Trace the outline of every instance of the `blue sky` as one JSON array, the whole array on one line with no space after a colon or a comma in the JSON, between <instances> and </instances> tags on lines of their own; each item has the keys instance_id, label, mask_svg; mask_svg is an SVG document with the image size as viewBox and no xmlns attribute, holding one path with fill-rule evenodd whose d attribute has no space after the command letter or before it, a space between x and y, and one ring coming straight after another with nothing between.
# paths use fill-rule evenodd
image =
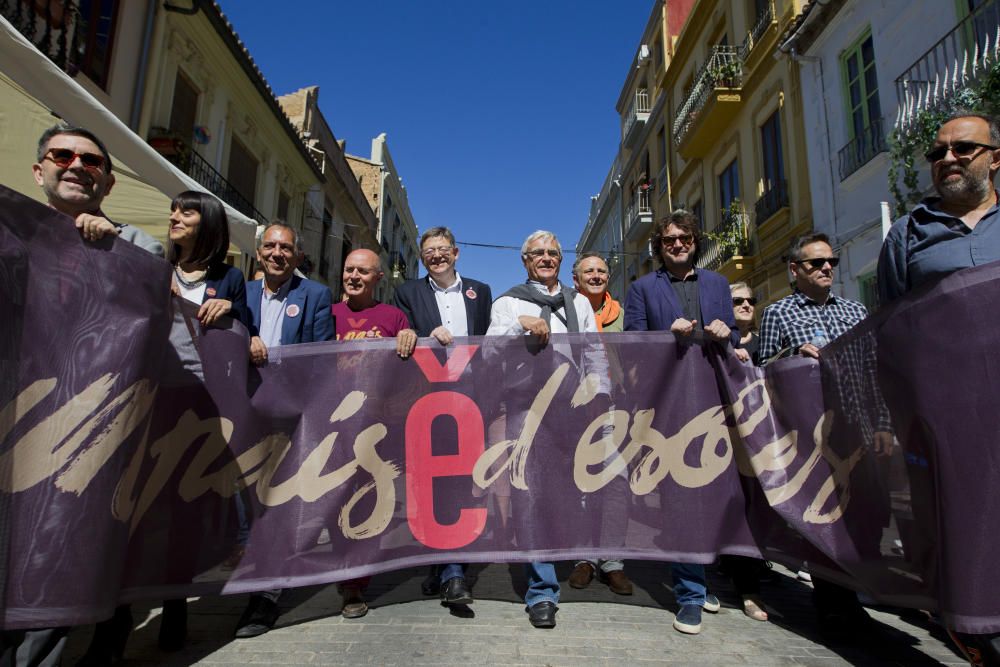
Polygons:
<instances>
[{"instance_id":1,"label":"blue sky","mask_svg":"<svg viewBox=\"0 0 1000 667\"><path fill-rule=\"evenodd\" d=\"M220 5L277 95L311 85L320 85L320 106L337 138L346 139L348 152L368 157L372 138L386 131L391 153L405 185L418 229L444 224L453 229L460 243L459 272L490 283L496 295L526 278L517 251L462 247L463 242L519 246L528 233L540 228L556 232L565 249L573 249L587 221L591 196L598 192L617 149L620 128L614 106L653 5L652 0L514 0L498 3L433 0L387 0L380 2L304 0L288 4L288 10L262 10L257 2L221 0ZM568 254L560 277L568 284L573 256Z\"/></svg>"}]
</instances>

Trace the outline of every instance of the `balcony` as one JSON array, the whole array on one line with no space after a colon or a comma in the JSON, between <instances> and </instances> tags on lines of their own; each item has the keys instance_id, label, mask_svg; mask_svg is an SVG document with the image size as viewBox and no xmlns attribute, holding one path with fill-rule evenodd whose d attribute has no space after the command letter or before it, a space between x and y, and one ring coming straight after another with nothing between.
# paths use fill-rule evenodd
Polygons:
<instances>
[{"instance_id":1,"label":"balcony","mask_svg":"<svg viewBox=\"0 0 1000 667\"><path fill-rule=\"evenodd\" d=\"M82 25L78 9L79 3L68 0L8 0L0 3L0 14L29 41L61 69L73 77L78 73L80 65L79 59L83 54L84 48L81 37L85 37L86 26Z\"/></svg>"},{"instance_id":2,"label":"balcony","mask_svg":"<svg viewBox=\"0 0 1000 667\"><path fill-rule=\"evenodd\" d=\"M789 200L786 180L780 180L770 186L761 196L754 205L755 215L755 220L758 227L762 225L780 210L789 206Z\"/></svg>"},{"instance_id":3,"label":"balcony","mask_svg":"<svg viewBox=\"0 0 1000 667\"><path fill-rule=\"evenodd\" d=\"M653 212L650 204L649 189L640 187L626 206L626 238L630 241L640 240L648 231L653 219Z\"/></svg>"},{"instance_id":4,"label":"balcony","mask_svg":"<svg viewBox=\"0 0 1000 667\"><path fill-rule=\"evenodd\" d=\"M978 8L935 44L894 82L899 103L895 128L905 135L915 129L917 118L921 113L938 109L951 97L974 82L992 67L1000 58L1000 1L990 0Z\"/></svg>"},{"instance_id":5,"label":"balcony","mask_svg":"<svg viewBox=\"0 0 1000 667\"><path fill-rule=\"evenodd\" d=\"M149 141L150 145L171 163L178 167L206 189L241 213L254 220L259 224L268 225L268 219L256 209L251 201L240 192L199 154L188 146L174 134L161 128L153 128Z\"/></svg>"},{"instance_id":6,"label":"balcony","mask_svg":"<svg viewBox=\"0 0 1000 667\"><path fill-rule=\"evenodd\" d=\"M743 82L743 59L741 47L725 46L714 46L708 60L697 73L693 87L681 106L672 129L674 140L682 157L688 160L703 156L738 112L742 101L741 90Z\"/></svg>"},{"instance_id":7,"label":"balcony","mask_svg":"<svg viewBox=\"0 0 1000 667\"><path fill-rule=\"evenodd\" d=\"M773 49L776 44L778 36L777 22L774 3L770 2L766 8L761 11L740 47L741 58L744 62L744 72L747 77Z\"/></svg>"},{"instance_id":8,"label":"balcony","mask_svg":"<svg viewBox=\"0 0 1000 667\"><path fill-rule=\"evenodd\" d=\"M851 140L848 144L841 148L838 154L840 179L842 181L873 159L877 155L888 150L887 144L883 127L884 123L883 119L877 119L860 135Z\"/></svg>"},{"instance_id":9,"label":"balcony","mask_svg":"<svg viewBox=\"0 0 1000 667\"><path fill-rule=\"evenodd\" d=\"M744 213L725 213L722 224L714 230L705 234L701 241L700 253L697 262L697 267L716 271L720 271L729 260L749 255L753 253L753 230L749 216Z\"/></svg>"},{"instance_id":10,"label":"balcony","mask_svg":"<svg viewBox=\"0 0 1000 667\"><path fill-rule=\"evenodd\" d=\"M633 99L626 110L625 117L625 124L623 130L623 143L627 146L631 147L636 141L641 134L644 127L649 117L651 109L648 91L644 89L637 90Z\"/></svg>"}]
</instances>

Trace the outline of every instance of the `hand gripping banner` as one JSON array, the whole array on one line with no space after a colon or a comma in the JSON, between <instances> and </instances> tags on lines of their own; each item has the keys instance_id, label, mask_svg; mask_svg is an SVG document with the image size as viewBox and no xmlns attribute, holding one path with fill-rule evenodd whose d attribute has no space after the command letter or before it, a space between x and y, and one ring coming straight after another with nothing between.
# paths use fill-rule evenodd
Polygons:
<instances>
[{"instance_id":1,"label":"hand gripping banner","mask_svg":"<svg viewBox=\"0 0 1000 667\"><path fill-rule=\"evenodd\" d=\"M392 341L329 342L273 348L261 369L249 365L246 332L237 324L202 331L192 320L192 308L169 298L169 265L122 242L85 243L67 218L5 189L0 192L0 287L7 316L0 328L3 369L0 397L0 618L6 629L71 624L105 619L119 602L319 584L429 563L549 560L606 557L709 563L720 553L761 556L795 565L807 559L814 574L860 589L888 603L940 610L960 631L1000 630L999 596L991 567L998 511L997 411L988 405L1000 378L991 354L996 342L997 267L970 270L890 306L823 350L823 363L791 358L758 370L741 363L727 350L700 340L679 343L668 333L566 334L539 348L530 337L467 337L446 348L423 340L410 360L399 359ZM879 455L871 444L887 430L900 440L890 456ZM234 570L221 567L236 544L246 542L245 555Z\"/></svg>"}]
</instances>

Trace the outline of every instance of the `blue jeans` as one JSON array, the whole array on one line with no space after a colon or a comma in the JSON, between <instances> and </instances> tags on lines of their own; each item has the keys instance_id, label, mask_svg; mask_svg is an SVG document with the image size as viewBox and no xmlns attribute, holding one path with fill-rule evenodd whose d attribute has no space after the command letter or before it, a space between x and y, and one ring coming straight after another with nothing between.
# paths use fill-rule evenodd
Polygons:
<instances>
[{"instance_id":1,"label":"blue jeans","mask_svg":"<svg viewBox=\"0 0 1000 667\"><path fill-rule=\"evenodd\" d=\"M442 585L452 579L461 577L464 578L466 566L463 564L449 564L442 567L440 575L440 582Z\"/></svg>"},{"instance_id":2,"label":"blue jeans","mask_svg":"<svg viewBox=\"0 0 1000 667\"><path fill-rule=\"evenodd\" d=\"M556 576L554 564L546 562L525 563L525 571L528 582L528 587L525 597L525 603L529 608L540 602L547 601L557 605L559 601L560 588Z\"/></svg>"},{"instance_id":3,"label":"blue jeans","mask_svg":"<svg viewBox=\"0 0 1000 667\"><path fill-rule=\"evenodd\" d=\"M704 565L692 564L671 563L670 565L673 582L673 587L675 598L679 606L692 605L703 606L706 596L706 581Z\"/></svg>"}]
</instances>

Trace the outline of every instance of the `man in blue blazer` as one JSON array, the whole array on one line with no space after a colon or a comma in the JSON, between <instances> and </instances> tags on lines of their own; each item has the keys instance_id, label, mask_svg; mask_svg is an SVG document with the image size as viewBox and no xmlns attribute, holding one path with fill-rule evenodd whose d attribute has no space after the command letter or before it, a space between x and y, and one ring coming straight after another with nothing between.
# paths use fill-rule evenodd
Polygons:
<instances>
[{"instance_id":1,"label":"man in blue blazer","mask_svg":"<svg viewBox=\"0 0 1000 667\"><path fill-rule=\"evenodd\" d=\"M332 340L334 336L334 325L331 313L332 296L329 288L319 283L293 274L302 257L301 242L295 229L277 220L267 227L258 241L257 256L264 273L263 279L246 283L247 303L250 313L251 359L257 366L266 362L269 348L284 345Z\"/></svg>"},{"instance_id":2,"label":"man in blue blazer","mask_svg":"<svg viewBox=\"0 0 1000 667\"><path fill-rule=\"evenodd\" d=\"M739 332L736 326L728 281L720 274L695 267L700 245L699 221L692 213L679 209L656 224L651 239L651 244L663 262L660 269L637 280L630 286L625 303L625 331L670 331L681 340L699 329L716 345L738 346ZM721 605L715 596L707 593L704 566L673 563L671 567L675 596L680 607L673 624L675 629L688 635L701 632L701 611L717 612Z\"/></svg>"},{"instance_id":3,"label":"man in blue blazer","mask_svg":"<svg viewBox=\"0 0 1000 667\"><path fill-rule=\"evenodd\" d=\"M250 357L253 364L262 365L267 362L269 349L284 345L333 340L335 328L331 312L332 294L326 286L293 274L303 256L300 238L295 229L280 221L274 221L267 227L257 241L257 257L265 276L261 279L246 284L247 304L250 315L250 332L251 336ZM273 627L279 615L277 602L282 590L276 589L252 595L246 609L239 620L235 634L237 638L247 638L266 633ZM245 508L237 497L238 510L241 514L239 544L243 545L249 530L249 518L245 516Z\"/></svg>"},{"instance_id":4,"label":"man in blue blazer","mask_svg":"<svg viewBox=\"0 0 1000 667\"><path fill-rule=\"evenodd\" d=\"M489 326L492 298L490 287L486 284L458 274L455 267L459 253L452 231L445 227L433 227L421 236L421 260L428 273L424 278L409 280L395 290L395 305L405 313L411 325L420 337L433 337L443 345L449 345L455 336L484 336Z\"/></svg>"},{"instance_id":5,"label":"man in blue blazer","mask_svg":"<svg viewBox=\"0 0 1000 667\"><path fill-rule=\"evenodd\" d=\"M441 345L450 345L455 337L485 335L490 323L492 300L490 287L486 284L458 274L455 266L459 253L453 233L447 227L433 227L423 233L420 240L421 260L428 273L424 278L407 281L396 289L394 297L395 305L405 313L412 327L420 337L434 337ZM439 590L444 603L448 605L466 605L474 602L465 578L465 564L450 564L439 568L435 566L422 585L425 594L431 595Z\"/></svg>"}]
</instances>

